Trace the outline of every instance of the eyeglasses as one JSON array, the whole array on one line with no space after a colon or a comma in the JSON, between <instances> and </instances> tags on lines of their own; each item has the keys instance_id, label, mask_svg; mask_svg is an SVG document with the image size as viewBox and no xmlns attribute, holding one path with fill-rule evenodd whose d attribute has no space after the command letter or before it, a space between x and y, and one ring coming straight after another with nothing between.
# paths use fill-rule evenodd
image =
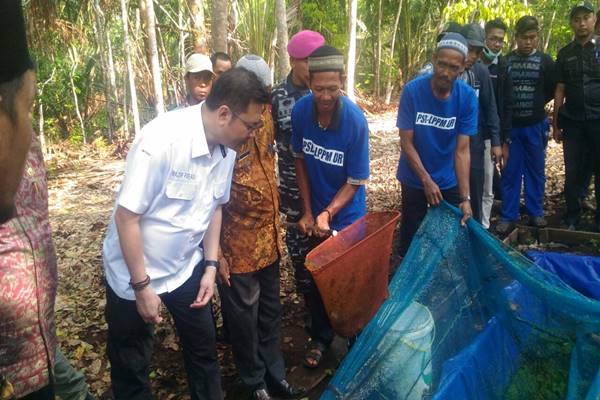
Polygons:
<instances>
[{"instance_id":1,"label":"eyeglasses","mask_svg":"<svg viewBox=\"0 0 600 400\"><path fill-rule=\"evenodd\" d=\"M251 123L245 120L237 113L232 110L231 109L232 114L243 123L248 130L248 131L252 131L257 130L263 127L264 123L262 119L259 121L255 123Z\"/></svg>"},{"instance_id":2,"label":"eyeglasses","mask_svg":"<svg viewBox=\"0 0 600 400\"><path fill-rule=\"evenodd\" d=\"M488 37L487 40L488 41L492 43L499 44L503 44L504 42L504 37Z\"/></svg>"}]
</instances>

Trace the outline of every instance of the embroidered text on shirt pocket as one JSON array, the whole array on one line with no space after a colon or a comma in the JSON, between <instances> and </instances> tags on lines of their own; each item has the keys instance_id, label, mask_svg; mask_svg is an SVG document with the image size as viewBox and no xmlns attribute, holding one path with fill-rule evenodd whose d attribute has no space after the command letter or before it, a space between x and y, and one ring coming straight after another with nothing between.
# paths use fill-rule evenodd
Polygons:
<instances>
[{"instance_id":1,"label":"embroidered text on shirt pocket","mask_svg":"<svg viewBox=\"0 0 600 400\"><path fill-rule=\"evenodd\" d=\"M192 200L194 197L198 189L198 185L195 183L180 182L176 181L167 183L166 191L165 193L167 197L171 199L186 200Z\"/></svg>"}]
</instances>

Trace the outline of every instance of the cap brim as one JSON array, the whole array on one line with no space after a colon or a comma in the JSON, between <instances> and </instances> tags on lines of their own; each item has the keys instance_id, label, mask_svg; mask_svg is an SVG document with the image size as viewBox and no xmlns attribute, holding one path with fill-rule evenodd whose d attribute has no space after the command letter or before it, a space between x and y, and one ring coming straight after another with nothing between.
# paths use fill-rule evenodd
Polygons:
<instances>
[{"instance_id":1,"label":"cap brim","mask_svg":"<svg viewBox=\"0 0 600 400\"><path fill-rule=\"evenodd\" d=\"M194 69L186 70L187 73L194 73L206 71L211 73L211 74L215 75L215 74L212 70L203 68L199 68L201 69Z\"/></svg>"},{"instance_id":2,"label":"cap brim","mask_svg":"<svg viewBox=\"0 0 600 400\"><path fill-rule=\"evenodd\" d=\"M483 42L476 40L467 40L468 45L472 47L481 47L481 48L485 47L485 44Z\"/></svg>"},{"instance_id":3,"label":"cap brim","mask_svg":"<svg viewBox=\"0 0 600 400\"><path fill-rule=\"evenodd\" d=\"M575 14L579 11L584 11L587 13L594 13L594 9L587 6L577 6L572 9L570 13L570 18L573 18Z\"/></svg>"}]
</instances>

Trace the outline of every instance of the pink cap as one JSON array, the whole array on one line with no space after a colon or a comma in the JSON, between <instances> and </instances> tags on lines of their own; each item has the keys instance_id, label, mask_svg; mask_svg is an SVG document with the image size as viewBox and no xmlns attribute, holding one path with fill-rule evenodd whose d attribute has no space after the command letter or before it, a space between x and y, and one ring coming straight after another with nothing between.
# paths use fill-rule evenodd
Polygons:
<instances>
[{"instance_id":1,"label":"pink cap","mask_svg":"<svg viewBox=\"0 0 600 400\"><path fill-rule=\"evenodd\" d=\"M306 58L315 50L320 47L325 43L325 39L320 33L309 30L303 30L292 36L288 43L287 50L290 56L297 59L302 59Z\"/></svg>"}]
</instances>

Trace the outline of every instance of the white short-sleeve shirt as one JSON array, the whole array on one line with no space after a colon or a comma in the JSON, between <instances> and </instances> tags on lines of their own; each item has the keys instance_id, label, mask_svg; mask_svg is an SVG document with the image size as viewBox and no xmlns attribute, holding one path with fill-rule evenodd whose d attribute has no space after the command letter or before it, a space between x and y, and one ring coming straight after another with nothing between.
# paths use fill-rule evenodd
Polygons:
<instances>
[{"instance_id":1,"label":"white short-sleeve shirt","mask_svg":"<svg viewBox=\"0 0 600 400\"><path fill-rule=\"evenodd\" d=\"M200 245L216 207L228 201L235 158L235 151L217 145L210 154L206 140L201 114L202 103L198 105L176 110L163 114L147 124L129 152L123 181L116 201L115 210L119 205L141 216L140 223L146 271L157 294L173 291L183 284L191 275L196 264L202 260ZM103 247L103 260L107 282L118 296L125 299L134 300L136 296L129 285L130 275L121 250L113 212Z\"/></svg>"}]
</instances>

